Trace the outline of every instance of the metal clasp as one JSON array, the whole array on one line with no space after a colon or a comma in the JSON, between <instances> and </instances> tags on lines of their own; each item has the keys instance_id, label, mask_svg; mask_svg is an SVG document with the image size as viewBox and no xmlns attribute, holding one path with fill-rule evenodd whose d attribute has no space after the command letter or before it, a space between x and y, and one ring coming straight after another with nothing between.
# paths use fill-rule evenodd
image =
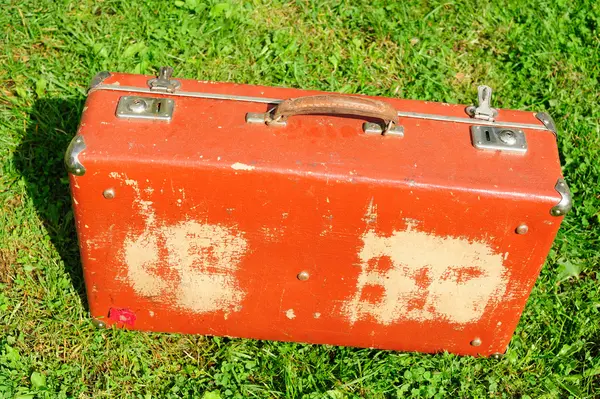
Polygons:
<instances>
[{"instance_id":1,"label":"metal clasp","mask_svg":"<svg viewBox=\"0 0 600 399\"><path fill-rule=\"evenodd\" d=\"M172 117L175 105L174 100L166 98L131 96L125 96L121 97L117 106L116 116L120 118L146 119L153 120L170 121Z\"/></svg>"},{"instance_id":2,"label":"metal clasp","mask_svg":"<svg viewBox=\"0 0 600 399\"><path fill-rule=\"evenodd\" d=\"M492 89L488 86L482 85L478 87L478 105L476 106L473 105L466 108L466 112L470 117L481 120L490 121L494 121L498 113L496 109L491 107Z\"/></svg>"},{"instance_id":3,"label":"metal clasp","mask_svg":"<svg viewBox=\"0 0 600 399\"><path fill-rule=\"evenodd\" d=\"M523 130L519 129L487 126L479 126L472 126L471 129L472 142L474 147L481 150L486 150L503 151L524 154L527 152L527 142Z\"/></svg>"},{"instance_id":4,"label":"metal clasp","mask_svg":"<svg viewBox=\"0 0 600 399\"><path fill-rule=\"evenodd\" d=\"M168 66L160 67L158 77L148 80L148 85L151 90L166 92L172 93L181 87L181 83L177 80L171 78L173 72L173 68Z\"/></svg>"}]
</instances>

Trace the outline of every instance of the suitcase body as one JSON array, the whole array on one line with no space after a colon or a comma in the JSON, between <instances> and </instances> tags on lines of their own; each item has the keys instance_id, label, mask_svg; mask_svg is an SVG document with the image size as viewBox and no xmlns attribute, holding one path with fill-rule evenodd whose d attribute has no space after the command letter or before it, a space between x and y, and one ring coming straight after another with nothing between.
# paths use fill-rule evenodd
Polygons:
<instances>
[{"instance_id":1,"label":"suitcase body","mask_svg":"<svg viewBox=\"0 0 600 399\"><path fill-rule=\"evenodd\" d=\"M160 77L101 73L93 81L78 132L66 154L90 311L99 324L150 331L190 333L428 352L448 351L454 353L486 356L504 352L571 200L562 178L552 121L545 115L502 109L489 116L485 89L478 109L455 105L386 98L372 103L366 96L329 96L302 90L172 79L164 69ZM294 103L282 99L322 96ZM389 114L390 106L401 116L394 122Z\"/></svg>"}]
</instances>

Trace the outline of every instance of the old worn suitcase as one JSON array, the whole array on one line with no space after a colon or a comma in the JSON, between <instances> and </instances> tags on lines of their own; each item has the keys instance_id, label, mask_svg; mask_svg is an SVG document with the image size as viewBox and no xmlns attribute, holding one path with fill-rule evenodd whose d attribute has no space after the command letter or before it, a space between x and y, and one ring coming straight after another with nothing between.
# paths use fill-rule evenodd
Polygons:
<instances>
[{"instance_id":1,"label":"old worn suitcase","mask_svg":"<svg viewBox=\"0 0 600 399\"><path fill-rule=\"evenodd\" d=\"M66 154L90 311L97 324L151 331L189 333L429 352L447 351L455 353L486 356L504 353L563 217L571 205L570 193L561 175L554 124L548 114L494 109L490 107L491 89L479 87L479 105L468 107L451 104L313 92L291 89L173 79L169 68L162 68L158 77L102 72L93 79L78 131Z\"/></svg>"}]
</instances>

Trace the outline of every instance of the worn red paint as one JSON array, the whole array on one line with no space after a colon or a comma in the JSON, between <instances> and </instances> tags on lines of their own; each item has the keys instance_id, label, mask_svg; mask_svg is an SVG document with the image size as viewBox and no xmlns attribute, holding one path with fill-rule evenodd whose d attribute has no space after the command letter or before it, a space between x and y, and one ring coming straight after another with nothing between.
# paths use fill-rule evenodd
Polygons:
<instances>
[{"instance_id":1,"label":"worn red paint","mask_svg":"<svg viewBox=\"0 0 600 399\"><path fill-rule=\"evenodd\" d=\"M505 351L562 219L548 212L561 199L554 187L561 174L555 138L551 132L525 129L529 150L524 156L475 150L471 142L468 124L400 118L406 132L404 138L364 135L359 119L317 115L291 117L285 129L245 123L246 112L263 112L271 106L257 103L175 97L175 111L171 123L119 119L114 116L119 97L136 93L96 90L89 95L79 131L87 146L80 158L87 173L70 179L90 309L94 318L103 318L111 308L109 321L142 330L206 334L430 352L444 351L482 356ZM316 93L301 90L183 80L181 90L287 99ZM398 110L464 117L464 106L384 98ZM144 88L148 77L115 73L103 83ZM541 124L531 112L499 110L498 121ZM529 226L528 234L515 234L515 227L524 223ZM108 188L116 190L114 199L105 199L101 193ZM296 277L302 270L311 276L304 282ZM476 338L482 339L480 347L469 345ZM170 95L157 93L144 96L161 97Z\"/></svg>"}]
</instances>

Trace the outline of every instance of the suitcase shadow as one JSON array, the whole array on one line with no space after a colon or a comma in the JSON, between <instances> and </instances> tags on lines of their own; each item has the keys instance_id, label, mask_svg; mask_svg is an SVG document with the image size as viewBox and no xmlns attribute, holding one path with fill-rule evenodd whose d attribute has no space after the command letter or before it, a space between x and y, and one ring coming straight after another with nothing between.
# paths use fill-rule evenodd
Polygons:
<instances>
[{"instance_id":1,"label":"suitcase shadow","mask_svg":"<svg viewBox=\"0 0 600 399\"><path fill-rule=\"evenodd\" d=\"M74 99L41 99L36 101L30 113L30 117L25 136L14 155L15 164L25 181L27 192L35 207L37 213L61 258L72 285L80 297L85 309L88 309L82 270L69 190L68 179L63 160L66 149L77 130L85 99L83 97Z\"/></svg>"}]
</instances>

